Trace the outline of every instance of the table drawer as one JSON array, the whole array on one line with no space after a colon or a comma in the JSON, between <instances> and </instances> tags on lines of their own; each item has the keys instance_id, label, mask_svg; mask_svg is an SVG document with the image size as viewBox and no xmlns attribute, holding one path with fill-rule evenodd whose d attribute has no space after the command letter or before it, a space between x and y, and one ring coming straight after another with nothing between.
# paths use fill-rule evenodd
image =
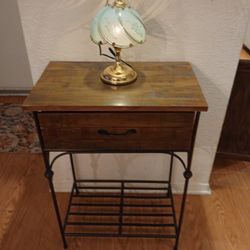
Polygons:
<instances>
[{"instance_id":1,"label":"table drawer","mask_svg":"<svg viewBox=\"0 0 250 250\"><path fill-rule=\"evenodd\" d=\"M194 112L176 113L169 113L165 112L155 113L99 113L39 113L39 119L46 150L76 150L90 152L99 152L144 151L184 150L188 150L191 144L192 132L194 120Z\"/></svg>"}]
</instances>

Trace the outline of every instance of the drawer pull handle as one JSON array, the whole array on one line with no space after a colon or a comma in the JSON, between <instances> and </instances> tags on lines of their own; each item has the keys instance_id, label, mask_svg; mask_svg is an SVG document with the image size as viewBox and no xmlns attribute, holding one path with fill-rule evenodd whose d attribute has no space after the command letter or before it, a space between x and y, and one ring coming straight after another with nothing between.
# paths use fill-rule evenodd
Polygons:
<instances>
[{"instance_id":1,"label":"drawer pull handle","mask_svg":"<svg viewBox=\"0 0 250 250\"><path fill-rule=\"evenodd\" d=\"M128 129L127 131L120 133L112 133L104 129L99 129L98 132L100 135L105 136L123 136L132 135L137 133L136 129Z\"/></svg>"}]
</instances>

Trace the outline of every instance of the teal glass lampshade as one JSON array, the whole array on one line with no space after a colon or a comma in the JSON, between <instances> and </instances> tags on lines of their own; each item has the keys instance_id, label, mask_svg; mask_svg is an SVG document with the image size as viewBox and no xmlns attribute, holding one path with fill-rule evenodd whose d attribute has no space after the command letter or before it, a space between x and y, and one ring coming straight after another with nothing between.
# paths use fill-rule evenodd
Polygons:
<instances>
[{"instance_id":1,"label":"teal glass lampshade","mask_svg":"<svg viewBox=\"0 0 250 250\"><path fill-rule=\"evenodd\" d=\"M101 53L101 46L105 44L113 45L112 46L114 50L113 52L111 48L110 49L116 62L115 64L106 68L101 74L101 78L103 82L109 84L118 86L121 85L125 85L134 82L137 78L137 74L133 68L122 60L120 56L122 49L126 49L131 47L137 44L141 44L145 42L146 34L145 28L141 18L138 12L126 4L125 0L114 0L113 4L109 4L108 0L105 7L99 11L93 20L91 24L91 30L90 34L92 41L100 47L100 54L107 56L107 55ZM112 55L107 57L112 58Z\"/></svg>"},{"instance_id":2,"label":"teal glass lampshade","mask_svg":"<svg viewBox=\"0 0 250 250\"><path fill-rule=\"evenodd\" d=\"M141 44L145 42L146 34L145 28L141 18L138 12L125 4L123 1L115 1L113 5L107 4L103 9L98 12L91 25L91 38L94 43L99 44L99 43L104 44L109 43L115 47L123 49L131 47L137 44Z\"/></svg>"}]
</instances>

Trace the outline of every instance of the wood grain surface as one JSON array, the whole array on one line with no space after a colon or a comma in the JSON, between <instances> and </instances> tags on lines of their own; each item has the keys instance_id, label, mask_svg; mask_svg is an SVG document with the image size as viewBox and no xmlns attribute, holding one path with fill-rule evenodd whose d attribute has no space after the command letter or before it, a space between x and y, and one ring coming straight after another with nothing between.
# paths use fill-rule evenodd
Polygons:
<instances>
[{"instance_id":1,"label":"wood grain surface","mask_svg":"<svg viewBox=\"0 0 250 250\"><path fill-rule=\"evenodd\" d=\"M22 104L23 102L27 97L28 96L1 96L0 94L0 103L11 103Z\"/></svg>"},{"instance_id":2,"label":"wood grain surface","mask_svg":"<svg viewBox=\"0 0 250 250\"><path fill-rule=\"evenodd\" d=\"M114 111L114 106L116 111L207 111L207 104L205 100L200 87L190 64L185 62L153 62L149 63L143 62L133 63L133 65L138 72L139 76L137 81L133 84L121 87L113 87L102 83L99 76L100 72L107 66L107 63L87 62L50 62L37 84L33 89L31 93L24 103L25 109L35 111Z\"/></svg>"},{"instance_id":3,"label":"wood grain surface","mask_svg":"<svg viewBox=\"0 0 250 250\"><path fill-rule=\"evenodd\" d=\"M249 48L245 45L243 45L243 47L240 53L240 60L250 60L250 52Z\"/></svg>"},{"instance_id":4,"label":"wood grain surface","mask_svg":"<svg viewBox=\"0 0 250 250\"><path fill-rule=\"evenodd\" d=\"M38 117L40 121L41 129L45 144L45 148L54 151L63 151L68 150L75 151L79 150L87 152L118 152L159 151L163 152L167 150L171 150L180 151L189 150L191 145L194 120L194 113L190 112L181 113L181 112L174 113L162 112L118 112L112 113L108 112L100 113L93 112L67 113L56 113L39 113Z\"/></svg>"},{"instance_id":5,"label":"wood grain surface","mask_svg":"<svg viewBox=\"0 0 250 250\"><path fill-rule=\"evenodd\" d=\"M43 177L44 169L42 158L40 155L4 153L0 155L0 250L62 250L62 244L59 233L48 187L47 180ZM225 160L220 160L215 163L216 167L212 175L211 182L213 193L211 196L189 196L180 245L180 250L248 250L250 243L250 219L249 215L250 207L249 193L250 187L250 163ZM173 244L171 240L159 239L129 239L107 238L69 238L69 250L145 250L171 250ZM60 193L58 196L63 213L67 204L67 194ZM175 197L178 204L180 196Z\"/></svg>"},{"instance_id":6,"label":"wood grain surface","mask_svg":"<svg viewBox=\"0 0 250 250\"><path fill-rule=\"evenodd\" d=\"M250 61L240 60L234 83L228 107L222 131L220 142L218 148L218 155L223 157L234 158L242 159L250 161Z\"/></svg>"},{"instance_id":7,"label":"wood grain surface","mask_svg":"<svg viewBox=\"0 0 250 250\"><path fill-rule=\"evenodd\" d=\"M240 56L240 60L250 60L250 54L243 48L241 51Z\"/></svg>"}]
</instances>

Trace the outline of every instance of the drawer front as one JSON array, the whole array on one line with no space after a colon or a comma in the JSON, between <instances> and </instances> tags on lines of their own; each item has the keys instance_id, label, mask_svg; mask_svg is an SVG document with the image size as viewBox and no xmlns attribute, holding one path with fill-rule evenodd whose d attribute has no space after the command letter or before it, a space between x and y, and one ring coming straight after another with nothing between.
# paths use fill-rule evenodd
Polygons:
<instances>
[{"instance_id":1,"label":"drawer front","mask_svg":"<svg viewBox=\"0 0 250 250\"><path fill-rule=\"evenodd\" d=\"M133 113L39 113L39 119L46 150L76 150L90 152L101 152L144 151L188 150L191 144L192 132L194 120L194 113L168 113L164 112L158 113Z\"/></svg>"}]
</instances>

